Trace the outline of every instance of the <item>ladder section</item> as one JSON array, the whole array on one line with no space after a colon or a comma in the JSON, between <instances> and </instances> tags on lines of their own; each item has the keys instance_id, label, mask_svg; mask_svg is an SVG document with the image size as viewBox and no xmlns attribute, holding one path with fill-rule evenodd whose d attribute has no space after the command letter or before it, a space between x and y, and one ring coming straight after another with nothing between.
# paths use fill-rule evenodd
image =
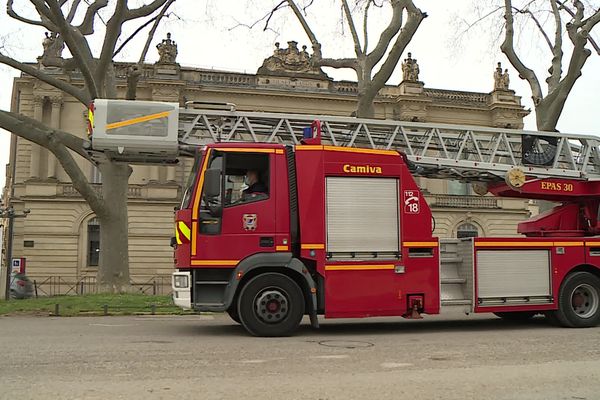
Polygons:
<instances>
[{"instance_id":1,"label":"ladder section","mask_svg":"<svg viewBox=\"0 0 600 400\"><path fill-rule=\"evenodd\" d=\"M323 144L340 146L398 150L404 153L413 164L415 175L433 178L452 178L467 181L496 181L504 178L507 172L516 167L520 168L529 177L548 178L600 179L600 141L597 137L547 132L540 132L442 124L418 123L388 120L361 119L344 117L199 109L179 109L179 138L182 148L214 142L239 141L290 144L299 144L307 127L315 120L321 120ZM532 146L523 153L523 143ZM532 165L527 160L546 165Z\"/></svg>"},{"instance_id":2,"label":"ladder section","mask_svg":"<svg viewBox=\"0 0 600 400\"><path fill-rule=\"evenodd\" d=\"M472 312L472 290L473 286L472 267L468 264L471 257L463 252L468 249L470 241L462 241L459 239L440 239L440 293L442 312L453 310L466 313Z\"/></svg>"}]
</instances>

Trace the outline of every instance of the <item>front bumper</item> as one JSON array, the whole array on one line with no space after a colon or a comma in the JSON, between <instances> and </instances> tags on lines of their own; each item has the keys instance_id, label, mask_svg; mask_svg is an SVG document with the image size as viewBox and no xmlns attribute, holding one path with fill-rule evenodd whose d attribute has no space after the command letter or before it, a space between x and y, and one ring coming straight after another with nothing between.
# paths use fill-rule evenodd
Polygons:
<instances>
[{"instance_id":1,"label":"front bumper","mask_svg":"<svg viewBox=\"0 0 600 400\"><path fill-rule=\"evenodd\" d=\"M191 298L191 276L190 272L176 272L172 274L172 288L173 292L172 296L174 304L184 309L192 309ZM179 280L180 282L184 276L188 279L184 279L188 284L184 287L179 284L177 288L175 284L176 280L176 277L181 277Z\"/></svg>"}]
</instances>

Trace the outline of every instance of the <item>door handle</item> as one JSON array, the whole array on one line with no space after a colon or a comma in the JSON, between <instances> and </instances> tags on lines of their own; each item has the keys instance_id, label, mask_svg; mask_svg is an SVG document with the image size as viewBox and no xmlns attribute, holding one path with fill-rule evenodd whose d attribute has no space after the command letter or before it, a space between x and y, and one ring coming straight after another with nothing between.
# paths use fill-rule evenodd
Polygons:
<instances>
[{"instance_id":1,"label":"door handle","mask_svg":"<svg viewBox=\"0 0 600 400\"><path fill-rule=\"evenodd\" d=\"M275 242L273 237L260 237L260 242L259 240L260 246L261 247L273 247Z\"/></svg>"}]
</instances>

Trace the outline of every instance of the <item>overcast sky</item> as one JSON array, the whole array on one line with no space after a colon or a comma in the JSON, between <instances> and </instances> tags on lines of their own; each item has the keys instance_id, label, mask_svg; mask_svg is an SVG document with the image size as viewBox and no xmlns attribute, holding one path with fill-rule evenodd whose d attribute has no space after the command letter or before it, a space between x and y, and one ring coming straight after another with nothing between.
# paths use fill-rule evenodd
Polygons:
<instances>
[{"instance_id":1,"label":"overcast sky","mask_svg":"<svg viewBox=\"0 0 600 400\"><path fill-rule=\"evenodd\" d=\"M273 19L272 30L262 31L262 23L251 29L244 27L260 18L274 1L265 0L250 2L250 6L240 7L241 0L178 0L174 9L180 19L172 18L159 29L155 43L164 37L167 31L172 32L172 37L178 44L178 61L181 65L241 72L255 73L264 59L272 54L274 42L279 41L285 47L288 40L297 40L300 46L310 43L289 10L282 10ZM430 16L424 20L407 50L419 61L420 77L426 87L483 92L490 92L494 86L492 76L497 60L509 69L512 89L522 96L526 108L532 108L528 86L520 80L499 50L498 34L501 22L484 24L457 39L458 14L473 20L472 7L474 0L446 1L416 0L417 5ZM600 92L600 56L593 54L588 61L567 103L558 127L563 132L600 135L600 121L598 117ZM353 45L345 27L340 23L341 12L335 0L321 0L309 10L308 18L323 46L323 55L329 57L352 56ZM32 62L43 52L41 44L45 30L23 25L11 19L3 11L0 15L0 45L4 46L3 51L20 60ZM526 63L535 67L542 84L550 57L548 50L530 38L529 32L525 31L521 37L521 46ZM0 65L0 109L9 110L13 78L18 72ZM0 187L4 185L4 166L8 161L10 135L0 129ZM120 55L120 60L137 61L143 37L141 37ZM380 31L378 25L385 24L390 17L375 10L370 28L374 33ZM326 70L334 79L356 79L352 71ZM148 56L148 62L155 62L158 57L153 45ZM388 84L398 84L401 79L400 68ZM532 116L526 119L526 129L536 129ZM374 34L369 43L377 43Z\"/></svg>"}]
</instances>

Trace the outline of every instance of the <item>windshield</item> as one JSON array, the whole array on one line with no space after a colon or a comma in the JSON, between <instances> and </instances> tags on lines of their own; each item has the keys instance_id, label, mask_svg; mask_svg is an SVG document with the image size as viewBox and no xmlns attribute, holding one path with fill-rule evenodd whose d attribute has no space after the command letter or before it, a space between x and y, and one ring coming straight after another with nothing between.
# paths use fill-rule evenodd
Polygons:
<instances>
[{"instance_id":1,"label":"windshield","mask_svg":"<svg viewBox=\"0 0 600 400\"><path fill-rule=\"evenodd\" d=\"M189 208L198 172L200 169L204 153L203 151L198 151L195 156L192 168L185 187L185 191L183 196L181 205L180 209L185 209Z\"/></svg>"}]
</instances>

